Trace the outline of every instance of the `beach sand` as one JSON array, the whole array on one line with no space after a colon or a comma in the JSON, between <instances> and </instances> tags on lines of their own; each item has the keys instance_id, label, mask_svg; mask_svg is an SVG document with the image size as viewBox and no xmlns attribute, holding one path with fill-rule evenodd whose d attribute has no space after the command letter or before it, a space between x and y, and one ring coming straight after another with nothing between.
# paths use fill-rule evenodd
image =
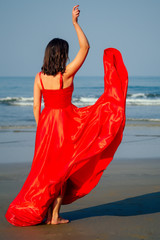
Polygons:
<instances>
[{"instance_id":1,"label":"beach sand","mask_svg":"<svg viewBox=\"0 0 160 240\"><path fill-rule=\"evenodd\" d=\"M68 240L76 239L91 240L117 240L152 239L156 240L160 239L160 230L159 226L160 218L160 128L159 124L144 123L136 124L129 123L125 129L123 141L118 150L113 160L104 173L98 185L88 195L83 198L78 200L71 204L62 206L61 211L63 217L70 219L70 223L56 226L41 224L36 226L26 227L16 227L7 222L5 218L5 213L10 203L16 196L20 190L29 172L34 151L35 128L21 129L12 128L0 130L0 230L0 239L13 239L55 240L59 240L63 239Z\"/></svg>"}]
</instances>

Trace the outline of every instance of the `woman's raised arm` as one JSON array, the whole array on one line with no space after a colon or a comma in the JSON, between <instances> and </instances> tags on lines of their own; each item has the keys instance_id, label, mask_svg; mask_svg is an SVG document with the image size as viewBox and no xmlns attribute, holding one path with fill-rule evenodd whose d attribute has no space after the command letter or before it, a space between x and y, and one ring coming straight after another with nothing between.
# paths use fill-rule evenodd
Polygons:
<instances>
[{"instance_id":1,"label":"woman's raised arm","mask_svg":"<svg viewBox=\"0 0 160 240\"><path fill-rule=\"evenodd\" d=\"M66 69L66 73L68 77L72 76L76 73L83 63L88 53L89 49L90 48L89 43L84 33L78 23L78 19L80 11L79 8L78 10L79 5L77 5L73 7L72 14L72 19L73 25L76 31L79 43L80 49L78 52L78 53L75 58L71 63L67 65Z\"/></svg>"}]
</instances>

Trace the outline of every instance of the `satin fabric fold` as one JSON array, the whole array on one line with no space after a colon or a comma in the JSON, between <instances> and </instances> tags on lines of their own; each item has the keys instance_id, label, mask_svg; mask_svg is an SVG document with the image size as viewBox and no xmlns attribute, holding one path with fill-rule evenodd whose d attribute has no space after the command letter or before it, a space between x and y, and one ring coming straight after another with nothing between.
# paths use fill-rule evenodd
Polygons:
<instances>
[{"instance_id":1,"label":"satin fabric fold","mask_svg":"<svg viewBox=\"0 0 160 240\"><path fill-rule=\"evenodd\" d=\"M16 226L27 226L39 224L44 220L49 206L59 194L62 190L64 182L67 182L67 186L63 201L63 204L68 204L88 194L98 183L104 171L111 161L122 139L125 122L125 109L128 80L128 74L120 52L114 48L104 49L104 55L103 59L104 67L104 92L96 102L91 106L79 108L71 103L71 99L73 91L73 84L69 87L65 89L53 90L42 90L45 106L40 116L36 134L35 149L33 160L30 172L22 188L17 196L10 205L5 216L10 223Z\"/></svg>"}]
</instances>

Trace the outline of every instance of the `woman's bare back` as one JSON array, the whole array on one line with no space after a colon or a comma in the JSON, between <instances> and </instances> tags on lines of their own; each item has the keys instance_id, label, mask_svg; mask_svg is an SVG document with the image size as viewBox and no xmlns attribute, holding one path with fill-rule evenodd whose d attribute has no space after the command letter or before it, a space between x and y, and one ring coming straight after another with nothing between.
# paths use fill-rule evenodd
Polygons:
<instances>
[{"instance_id":1,"label":"woman's bare back","mask_svg":"<svg viewBox=\"0 0 160 240\"><path fill-rule=\"evenodd\" d=\"M45 89L51 89L55 90L60 89L60 74L59 72L56 76L48 75L42 73L41 76L43 83ZM72 76L68 78L67 77L65 72L62 76L63 86L63 88L67 88L68 87L72 84L73 80L73 76Z\"/></svg>"}]
</instances>

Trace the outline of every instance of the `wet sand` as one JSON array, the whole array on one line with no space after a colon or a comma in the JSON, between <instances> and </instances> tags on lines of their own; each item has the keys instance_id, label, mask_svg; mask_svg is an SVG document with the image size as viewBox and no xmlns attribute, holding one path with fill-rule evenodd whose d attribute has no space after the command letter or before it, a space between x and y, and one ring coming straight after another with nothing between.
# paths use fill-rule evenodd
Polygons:
<instances>
[{"instance_id":1,"label":"wet sand","mask_svg":"<svg viewBox=\"0 0 160 240\"><path fill-rule=\"evenodd\" d=\"M33 155L34 147L35 129L4 129L0 131L0 150L1 154L0 159L0 239L22 239L47 240L54 239L59 240L63 239L67 240L74 239L78 240L82 239L91 240L108 240L149 239L160 240L160 227L159 229L160 216L160 126L142 125L144 126L132 125L128 125L125 130L123 141L118 150L114 159L104 173L98 185L86 196L69 205L62 206L61 212L63 217L70 219L70 223L65 225L59 225L55 226L43 224L29 227L16 227L7 222L4 216L10 202L14 199L21 188L29 172Z\"/></svg>"}]
</instances>

